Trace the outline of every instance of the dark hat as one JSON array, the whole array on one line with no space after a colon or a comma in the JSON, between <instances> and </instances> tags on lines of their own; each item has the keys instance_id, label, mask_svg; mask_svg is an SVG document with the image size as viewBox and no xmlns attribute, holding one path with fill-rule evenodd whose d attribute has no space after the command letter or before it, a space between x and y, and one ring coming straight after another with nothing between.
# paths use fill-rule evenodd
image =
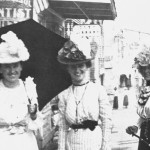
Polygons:
<instances>
[{"instance_id":1,"label":"dark hat","mask_svg":"<svg viewBox=\"0 0 150 150\"><path fill-rule=\"evenodd\" d=\"M91 46L89 41L85 39L81 39L75 42L71 40L68 40L60 50L58 53L58 54L57 58L60 63L65 64L78 64L87 62L92 60L93 58L94 60L94 54L91 49Z\"/></svg>"}]
</instances>

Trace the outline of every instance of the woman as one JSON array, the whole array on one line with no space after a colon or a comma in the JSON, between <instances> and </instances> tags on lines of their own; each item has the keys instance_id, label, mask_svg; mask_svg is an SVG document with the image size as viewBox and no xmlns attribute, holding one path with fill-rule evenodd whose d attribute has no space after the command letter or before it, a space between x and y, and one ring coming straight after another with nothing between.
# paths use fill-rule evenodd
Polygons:
<instances>
[{"instance_id":1,"label":"woman","mask_svg":"<svg viewBox=\"0 0 150 150\"><path fill-rule=\"evenodd\" d=\"M149 144L150 144L150 108L150 50L146 48L144 48L142 52L139 53L135 59L135 65L139 72L143 77L145 81L146 84L141 87L140 86L140 90L138 98L137 114L139 115L139 119L137 123L138 124L132 125L134 126L129 126L126 130L127 133L130 134L134 135L135 134L138 132L138 129L141 129L140 134L140 138L144 139L142 140L140 140L139 143L138 150L149 150L150 148Z\"/></svg>"},{"instance_id":2,"label":"woman","mask_svg":"<svg viewBox=\"0 0 150 150\"><path fill-rule=\"evenodd\" d=\"M29 54L27 49L24 44L21 40L17 38L16 34L10 31L0 37L4 41L0 45L0 71L2 78L0 81L0 150L38 150L38 146L35 135L40 127L40 123L38 119L38 105L37 98L36 87L31 77L26 78L26 80L24 83L20 78L21 73L22 69L22 61L28 60Z\"/></svg>"},{"instance_id":3,"label":"woman","mask_svg":"<svg viewBox=\"0 0 150 150\"><path fill-rule=\"evenodd\" d=\"M98 83L94 83L90 81L89 76L89 71L93 57L91 57L91 51L90 44L86 43L82 40L78 43L69 40L64 44L63 48L59 51L58 56L58 61L62 64L66 66L66 68L70 75L72 80L72 85L70 86L59 94L53 99L51 105L54 101L58 101L59 111L60 111L59 128L58 146L58 150L110 150L110 145L109 141L111 130L111 108L105 89Z\"/></svg>"}]
</instances>

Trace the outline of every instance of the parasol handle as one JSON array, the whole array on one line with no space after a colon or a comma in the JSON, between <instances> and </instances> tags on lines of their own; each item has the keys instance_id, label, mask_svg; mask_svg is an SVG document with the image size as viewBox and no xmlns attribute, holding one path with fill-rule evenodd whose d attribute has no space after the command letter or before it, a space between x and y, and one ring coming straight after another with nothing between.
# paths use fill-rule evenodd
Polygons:
<instances>
[{"instance_id":1,"label":"parasol handle","mask_svg":"<svg viewBox=\"0 0 150 150\"><path fill-rule=\"evenodd\" d=\"M142 141L150 147L150 143L149 143L145 140L139 136L132 132L132 136L138 137L137 138L141 141Z\"/></svg>"}]
</instances>

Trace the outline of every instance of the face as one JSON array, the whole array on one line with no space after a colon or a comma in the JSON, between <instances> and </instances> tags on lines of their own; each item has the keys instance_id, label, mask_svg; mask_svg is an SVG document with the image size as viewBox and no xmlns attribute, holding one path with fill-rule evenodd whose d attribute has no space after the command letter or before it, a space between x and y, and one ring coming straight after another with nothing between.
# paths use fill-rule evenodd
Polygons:
<instances>
[{"instance_id":1,"label":"face","mask_svg":"<svg viewBox=\"0 0 150 150\"><path fill-rule=\"evenodd\" d=\"M87 71L88 71L88 69L85 63L81 63L81 64L72 65L68 65L68 71L71 76L72 80L79 83L83 81L85 79Z\"/></svg>"},{"instance_id":2,"label":"face","mask_svg":"<svg viewBox=\"0 0 150 150\"><path fill-rule=\"evenodd\" d=\"M3 78L6 82L11 83L15 83L20 77L22 69L21 63L19 62L15 62L17 63L6 64L2 64L1 63L0 70L3 76Z\"/></svg>"},{"instance_id":3,"label":"face","mask_svg":"<svg viewBox=\"0 0 150 150\"><path fill-rule=\"evenodd\" d=\"M150 80L150 65L148 66L142 67L142 74L145 79L146 80Z\"/></svg>"}]
</instances>

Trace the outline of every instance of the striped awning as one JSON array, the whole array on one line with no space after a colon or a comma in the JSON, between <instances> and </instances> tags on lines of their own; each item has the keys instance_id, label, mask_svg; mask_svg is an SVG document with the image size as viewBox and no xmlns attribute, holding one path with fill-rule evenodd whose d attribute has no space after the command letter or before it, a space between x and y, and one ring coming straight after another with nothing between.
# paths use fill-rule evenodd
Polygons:
<instances>
[{"instance_id":1,"label":"striped awning","mask_svg":"<svg viewBox=\"0 0 150 150\"><path fill-rule=\"evenodd\" d=\"M34 2L33 6L38 14L39 13L42 11L43 11L48 8L49 4L47 0L34 0Z\"/></svg>"}]
</instances>

